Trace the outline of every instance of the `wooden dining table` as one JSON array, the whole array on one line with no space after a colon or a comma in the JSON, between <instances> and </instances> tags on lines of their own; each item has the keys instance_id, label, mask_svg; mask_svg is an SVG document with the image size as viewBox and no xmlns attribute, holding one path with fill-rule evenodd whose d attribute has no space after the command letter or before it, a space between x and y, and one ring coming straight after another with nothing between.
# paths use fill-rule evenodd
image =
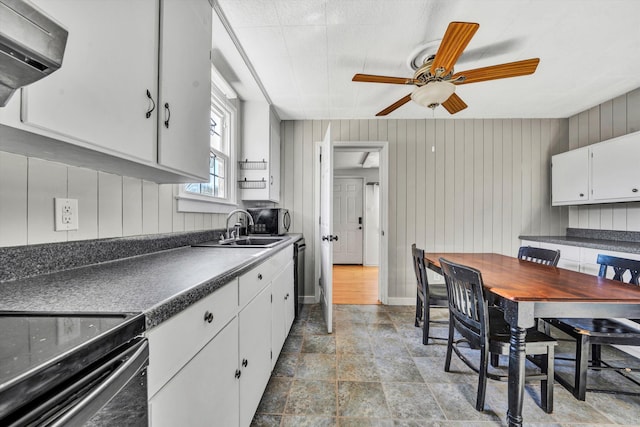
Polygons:
<instances>
[{"instance_id":1,"label":"wooden dining table","mask_svg":"<svg viewBox=\"0 0 640 427\"><path fill-rule=\"evenodd\" d=\"M522 412L524 392L525 366L525 343L526 329L535 326L535 318L640 318L640 287L625 283L556 267L548 266L494 253L425 253L426 267L442 275L439 258L443 258L449 261L475 268L481 271L484 287L489 294L504 311L504 316L510 327L510 348L508 374L508 407L507 418L509 426L521 426L523 422Z\"/></svg>"}]
</instances>

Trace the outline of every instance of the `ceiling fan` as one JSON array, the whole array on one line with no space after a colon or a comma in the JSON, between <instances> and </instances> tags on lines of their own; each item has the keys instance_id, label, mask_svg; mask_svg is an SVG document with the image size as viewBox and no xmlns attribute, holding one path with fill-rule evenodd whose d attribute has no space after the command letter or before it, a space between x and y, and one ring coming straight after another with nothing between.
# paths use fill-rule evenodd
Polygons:
<instances>
[{"instance_id":1,"label":"ceiling fan","mask_svg":"<svg viewBox=\"0 0 640 427\"><path fill-rule=\"evenodd\" d=\"M364 74L356 74L351 81L412 85L418 86L412 93L402 98L376 114L376 116L385 116L411 100L432 109L441 105L452 115L468 107L466 103L455 93L455 86L465 84L526 75L534 73L540 60L535 58L454 73L453 67L479 27L478 23L458 22L451 22L448 27L436 54L426 59L421 67L417 69L412 78L393 77Z\"/></svg>"}]
</instances>

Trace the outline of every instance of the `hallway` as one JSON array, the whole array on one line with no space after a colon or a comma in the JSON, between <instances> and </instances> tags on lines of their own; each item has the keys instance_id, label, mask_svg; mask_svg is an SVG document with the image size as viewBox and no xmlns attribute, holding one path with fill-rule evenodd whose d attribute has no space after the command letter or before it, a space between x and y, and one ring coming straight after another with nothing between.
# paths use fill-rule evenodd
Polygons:
<instances>
[{"instance_id":1,"label":"hallway","mask_svg":"<svg viewBox=\"0 0 640 427\"><path fill-rule=\"evenodd\" d=\"M333 304L362 304L366 305L373 304L379 304L378 295L378 266L349 265L333 265Z\"/></svg>"}]
</instances>

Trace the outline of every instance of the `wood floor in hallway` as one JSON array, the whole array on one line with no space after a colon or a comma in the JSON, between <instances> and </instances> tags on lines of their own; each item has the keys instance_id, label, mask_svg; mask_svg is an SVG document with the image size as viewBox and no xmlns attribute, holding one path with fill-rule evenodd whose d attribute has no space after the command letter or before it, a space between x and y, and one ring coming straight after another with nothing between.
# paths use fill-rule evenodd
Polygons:
<instances>
[{"instance_id":1,"label":"wood floor in hallway","mask_svg":"<svg viewBox=\"0 0 640 427\"><path fill-rule=\"evenodd\" d=\"M378 267L373 266L351 265L333 265L333 304L354 304L358 305L375 304L379 304L378 297Z\"/></svg>"}]
</instances>

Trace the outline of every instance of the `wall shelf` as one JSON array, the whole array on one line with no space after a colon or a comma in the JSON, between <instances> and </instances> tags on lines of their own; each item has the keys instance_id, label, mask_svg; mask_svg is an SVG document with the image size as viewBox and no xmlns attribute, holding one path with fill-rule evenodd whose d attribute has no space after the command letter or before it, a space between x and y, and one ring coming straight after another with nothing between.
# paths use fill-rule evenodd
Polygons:
<instances>
[{"instance_id":1,"label":"wall shelf","mask_svg":"<svg viewBox=\"0 0 640 427\"><path fill-rule=\"evenodd\" d=\"M240 189L265 189L266 187L266 182L264 178L261 180L247 180L246 178L243 180L239 180L238 183Z\"/></svg>"},{"instance_id":2,"label":"wall shelf","mask_svg":"<svg viewBox=\"0 0 640 427\"><path fill-rule=\"evenodd\" d=\"M260 161L251 161L247 159L243 160L245 161L238 161L238 165L240 170L266 170L267 168L267 163L264 159ZM260 187L263 188L265 187Z\"/></svg>"}]
</instances>

